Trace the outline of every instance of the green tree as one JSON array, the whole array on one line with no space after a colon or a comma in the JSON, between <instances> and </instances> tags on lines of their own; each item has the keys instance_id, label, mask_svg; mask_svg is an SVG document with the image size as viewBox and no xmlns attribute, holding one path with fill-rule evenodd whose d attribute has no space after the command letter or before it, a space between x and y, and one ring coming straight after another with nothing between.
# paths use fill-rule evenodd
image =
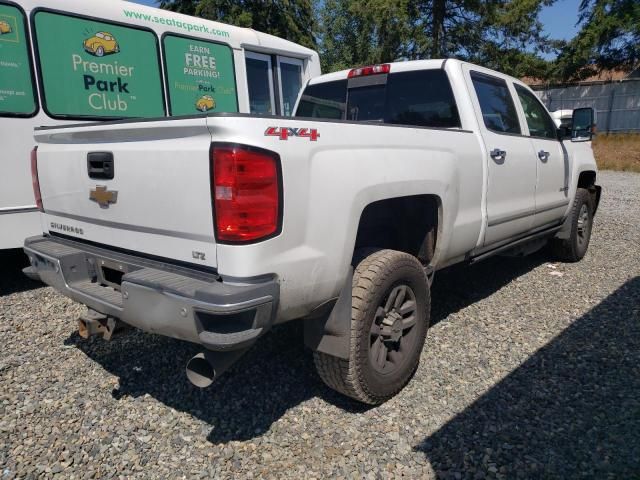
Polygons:
<instances>
[{"instance_id":1,"label":"green tree","mask_svg":"<svg viewBox=\"0 0 640 480\"><path fill-rule=\"evenodd\" d=\"M369 0L365 1L343 0L326 0L320 12L320 52L324 71L333 71L357 65L377 63L409 58L415 58L414 50L416 45L421 44L422 32L411 23L418 15L415 2L411 0Z\"/></svg>"},{"instance_id":2,"label":"green tree","mask_svg":"<svg viewBox=\"0 0 640 480\"><path fill-rule=\"evenodd\" d=\"M564 80L585 78L605 69L617 69L628 71L637 67L640 62L640 0L581 0L579 20L580 29L576 37L567 44L557 61L557 67L560 78Z\"/></svg>"},{"instance_id":3,"label":"green tree","mask_svg":"<svg viewBox=\"0 0 640 480\"><path fill-rule=\"evenodd\" d=\"M317 47L315 33L317 23L313 7L312 0L160 0L160 7L174 11L243 27L247 27L292 41L314 49Z\"/></svg>"},{"instance_id":4,"label":"green tree","mask_svg":"<svg viewBox=\"0 0 640 480\"><path fill-rule=\"evenodd\" d=\"M556 46L544 33L538 17L541 7L552 4L553 0L327 0L320 14L323 27L321 34L323 59L327 70L333 70L352 65L407 59L455 57L482 64L515 75L545 75L549 64L539 57L540 53L548 51Z\"/></svg>"},{"instance_id":5,"label":"green tree","mask_svg":"<svg viewBox=\"0 0 640 480\"><path fill-rule=\"evenodd\" d=\"M188 15L195 15L196 11L196 7L199 0L160 0L157 2L159 5L159 7L165 9Z\"/></svg>"}]
</instances>

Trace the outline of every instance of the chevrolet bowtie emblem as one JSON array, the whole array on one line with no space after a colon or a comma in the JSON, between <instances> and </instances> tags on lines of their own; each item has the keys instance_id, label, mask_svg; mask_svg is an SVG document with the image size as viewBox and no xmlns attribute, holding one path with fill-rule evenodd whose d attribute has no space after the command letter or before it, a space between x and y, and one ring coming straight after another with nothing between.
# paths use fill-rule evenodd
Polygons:
<instances>
[{"instance_id":1,"label":"chevrolet bowtie emblem","mask_svg":"<svg viewBox=\"0 0 640 480\"><path fill-rule=\"evenodd\" d=\"M96 186L95 190L90 190L89 198L99 204L101 208L108 208L109 204L113 204L117 202L118 191L108 191L106 186Z\"/></svg>"}]
</instances>

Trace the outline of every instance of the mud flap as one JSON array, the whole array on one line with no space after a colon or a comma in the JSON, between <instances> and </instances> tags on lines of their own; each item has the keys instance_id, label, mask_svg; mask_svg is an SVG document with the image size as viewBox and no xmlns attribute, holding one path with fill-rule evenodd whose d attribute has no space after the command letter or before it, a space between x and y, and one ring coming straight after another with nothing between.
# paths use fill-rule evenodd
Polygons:
<instances>
[{"instance_id":1,"label":"mud flap","mask_svg":"<svg viewBox=\"0 0 640 480\"><path fill-rule=\"evenodd\" d=\"M352 292L353 268L350 267L345 283L337 299L326 303L317 308L311 315L305 319L304 332L305 345L313 350L343 359L349 359L350 347Z\"/></svg>"}]
</instances>

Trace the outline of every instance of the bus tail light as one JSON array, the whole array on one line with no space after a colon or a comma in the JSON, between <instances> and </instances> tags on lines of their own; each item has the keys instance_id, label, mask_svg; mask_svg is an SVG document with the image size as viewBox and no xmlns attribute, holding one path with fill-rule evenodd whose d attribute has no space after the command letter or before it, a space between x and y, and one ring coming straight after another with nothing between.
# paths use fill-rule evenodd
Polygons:
<instances>
[{"instance_id":1,"label":"bus tail light","mask_svg":"<svg viewBox=\"0 0 640 480\"><path fill-rule=\"evenodd\" d=\"M282 200L279 157L276 153L257 148L233 144L214 144L211 149L212 175L211 179L215 224L216 239L221 242L234 243L248 243L266 239L278 233L281 223Z\"/></svg>"},{"instance_id":2,"label":"bus tail light","mask_svg":"<svg viewBox=\"0 0 640 480\"><path fill-rule=\"evenodd\" d=\"M37 146L32 149L30 157L31 169L32 183L35 200L37 208L40 212L44 212L41 194L39 182L37 162Z\"/></svg>"},{"instance_id":3,"label":"bus tail light","mask_svg":"<svg viewBox=\"0 0 640 480\"><path fill-rule=\"evenodd\" d=\"M366 76L380 74L388 74L390 71L390 64L378 64L376 65L366 66L357 68L350 70L348 74L348 78L353 78L362 76Z\"/></svg>"}]
</instances>

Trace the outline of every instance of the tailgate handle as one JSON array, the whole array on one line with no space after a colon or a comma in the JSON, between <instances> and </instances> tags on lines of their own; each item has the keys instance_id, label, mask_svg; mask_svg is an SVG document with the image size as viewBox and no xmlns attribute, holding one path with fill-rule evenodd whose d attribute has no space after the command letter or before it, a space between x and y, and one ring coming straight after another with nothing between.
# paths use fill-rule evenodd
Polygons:
<instances>
[{"instance_id":1,"label":"tailgate handle","mask_svg":"<svg viewBox=\"0 0 640 480\"><path fill-rule=\"evenodd\" d=\"M112 152L89 152L87 155L87 168L89 177L93 179L114 179L114 161Z\"/></svg>"}]
</instances>

